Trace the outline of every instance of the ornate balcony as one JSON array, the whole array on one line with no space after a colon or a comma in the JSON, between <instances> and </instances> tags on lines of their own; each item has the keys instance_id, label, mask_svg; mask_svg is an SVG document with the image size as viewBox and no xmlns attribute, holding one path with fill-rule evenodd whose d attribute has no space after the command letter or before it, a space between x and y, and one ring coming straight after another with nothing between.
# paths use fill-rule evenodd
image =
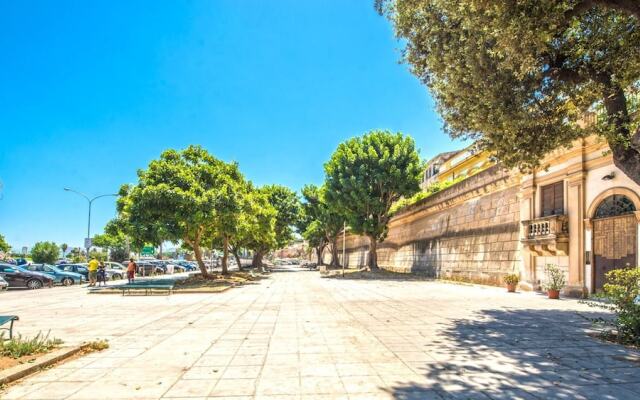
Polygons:
<instances>
[{"instance_id":1,"label":"ornate balcony","mask_svg":"<svg viewBox=\"0 0 640 400\"><path fill-rule=\"evenodd\" d=\"M525 249L538 256L566 256L568 253L569 235L568 228L568 219L566 215L555 215L526 221L522 221L524 236L521 241Z\"/></svg>"}]
</instances>

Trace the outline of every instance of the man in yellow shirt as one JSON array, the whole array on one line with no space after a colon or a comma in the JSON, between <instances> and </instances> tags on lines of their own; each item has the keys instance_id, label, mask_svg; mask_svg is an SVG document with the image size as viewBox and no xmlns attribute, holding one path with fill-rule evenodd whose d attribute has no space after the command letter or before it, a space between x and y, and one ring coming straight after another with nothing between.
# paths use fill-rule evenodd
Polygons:
<instances>
[{"instance_id":1,"label":"man in yellow shirt","mask_svg":"<svg viewBox=\"0 0 640 400\"><path fill-rule=\"evenodd\" d=\"M99 264L100 263L96 260L95 255L88 264L88 269L89 285L87 286L94 286L96 285L97 277L97 272Z\"/></svg>"}]
</instances>

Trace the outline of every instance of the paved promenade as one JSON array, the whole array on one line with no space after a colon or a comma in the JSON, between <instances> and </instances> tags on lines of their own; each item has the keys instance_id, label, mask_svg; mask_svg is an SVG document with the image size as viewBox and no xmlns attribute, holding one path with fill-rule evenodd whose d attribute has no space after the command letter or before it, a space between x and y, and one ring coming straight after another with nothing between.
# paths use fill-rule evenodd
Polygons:
<instances>
[{"instance_id":1,"label":"paved promenade","mask_svg":"<svg viewBox=\"0 0 640 400\"><path fill-rule=\"evenodd\" d=\"M1 399L238 399L563 399L640 399L640 354L590 338L585 333L590 324L578 314L593 316L595 311L573 300L551 301L534 294L508 294L501 289L428 282L373 281L321 279L318 273L292 268L273 273L270 279L219 294L178 294L171 296L86 295L84 288L58 288L35 291L14 291L0 295L0 314L19 314L18 332L30 336L42 330L71 343L98 338L108 338L112 348L61 365L28 378L0 394Z\"/></svg>"}]
</instances>

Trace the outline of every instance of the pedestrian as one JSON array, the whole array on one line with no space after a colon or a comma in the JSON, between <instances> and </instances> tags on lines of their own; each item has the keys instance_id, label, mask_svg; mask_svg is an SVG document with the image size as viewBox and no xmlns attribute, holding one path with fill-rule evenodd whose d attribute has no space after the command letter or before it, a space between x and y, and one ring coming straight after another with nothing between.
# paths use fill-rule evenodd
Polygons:
<instances>
[{"instance_id":1,"label":"pedestrian","mask_svg":"<svg viewBox=\"0 0 640 400\"><path fill-rule=\"evenodd\" d=\"M102 286L106 286L106 268L104 262L101 261L98 268L97 277L98 285L99 287L102 282Z\"/></svg>"},{"instance_id":2,"label":"pedestrian","mask_svg":"<svg viewBox=\"0 0 640 400\"><path fill-rule=\"evenodd\" d=\"M99 264L95 256L93 256L88 264L88 269L89 285L87 286L91 287L96 286L97 276L97 272Z\"/></svg>"},{"instance_id":3,"label":"pedestrian","mask_svg":"<svg viewBox=\"0 0 640 400\"><path fill-rule=\"evenodd\" d=\"M137 268L137 264L135 263L133 258L130 258L130 260L127 267L127 275L128 281L129 283L133 283L135 278L135 272Z\"/></svg>"}]
</instances>

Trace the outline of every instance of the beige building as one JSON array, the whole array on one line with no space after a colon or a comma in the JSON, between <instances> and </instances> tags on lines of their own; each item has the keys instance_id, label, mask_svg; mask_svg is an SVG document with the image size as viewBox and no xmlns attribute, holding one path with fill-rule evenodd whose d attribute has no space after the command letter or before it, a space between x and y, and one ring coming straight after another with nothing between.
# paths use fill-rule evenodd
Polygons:
<instances>
[{"instance_id":1,"label":"beige building","mask_svg":"<svg viewBox=\"0 0 640 400\"><path fill-rule=\"evenodd\" d=\"M388 238L379 246L379 263L382 268L404 272L421 272L437 277L500 285L505 274L518 273L521 277L521 288L536 290L545 282L544 265L551 263L564 269L568 284L564 291L567 295L582 296L602 288L604 275L607 271L628 265L637 266L640 211L640 187L614 166L606 143L595 137L577 141L571 149L558 150L546 158L548 168L527 175L505 170L498 165L490 167L401 211L391 220ZM347 265L365 265L368 246L366 238L347 236ZM433 180L434 176L425 174L425 179Z\"/></svg>"}]
</instances>

